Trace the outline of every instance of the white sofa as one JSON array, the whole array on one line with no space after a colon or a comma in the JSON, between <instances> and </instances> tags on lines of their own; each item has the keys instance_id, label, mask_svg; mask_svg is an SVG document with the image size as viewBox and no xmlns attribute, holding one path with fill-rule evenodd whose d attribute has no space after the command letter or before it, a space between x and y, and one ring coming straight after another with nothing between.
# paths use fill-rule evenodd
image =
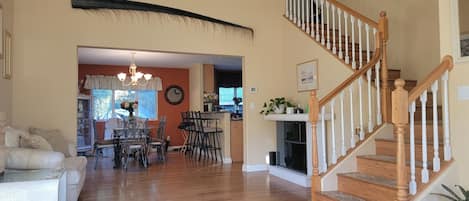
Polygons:
<instances>
[{"instance_id":1,"label":"white sofa","mask_svg":"<svg viewBox=\"0 0 469 201\"><path fill-rule=\"evenodd\" d=\"M85 180L87 159L81 156L76 156L76 146L65 139L61 133L57 130L48 130L35 128L31 128L27 131L16 129L6 128L5 133L5 169L23 170L46 169L60 169L64 168L66 173L67 189L66 187L67 201L77 201ZM32 134L43 137L49 144L52 150L43 150L39 149L22 147L21 138Z\"/></svg>"}]
</instances>

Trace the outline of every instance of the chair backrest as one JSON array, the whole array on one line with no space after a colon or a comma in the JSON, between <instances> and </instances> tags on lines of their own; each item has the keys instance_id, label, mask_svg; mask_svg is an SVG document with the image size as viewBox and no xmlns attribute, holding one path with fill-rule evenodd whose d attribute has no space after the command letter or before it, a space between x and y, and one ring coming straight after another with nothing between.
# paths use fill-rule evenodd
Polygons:
<instances>
[{"instance_id":1,"label":"chair backrest","mask_svg":"<svg viewBox=\"0 0 469 201\"><path fill-rule=\"evenodd\" d=\"M114 129L117 128L123 128L123 120L118 118L111 118L107 120L106 120L105 124L105 128L104 139L107 140L112 139Z\"/></svg>"},{"instance_id":2,"label":"chair backrest","mask_svg":"<svg viewBox=\"0 0 469 201\"><path fill-rule=\"evenodd\" d=\"M141 118L137 117L136 120L137 128L148 128L148 118Z\"/></svg>"},{"instance_id":3,"label":"chair backrest","mask_svg":"<svg viewBox=\"0 0 469 201\"><path fill-rule=\"evenodd\" d=\"M157 134L156 138L160 140L165 140L165 133L166 123L167 119L166 121L166 116L161 116L159 122L158 128L157 130Z\"/></svg>"}]
</instances>

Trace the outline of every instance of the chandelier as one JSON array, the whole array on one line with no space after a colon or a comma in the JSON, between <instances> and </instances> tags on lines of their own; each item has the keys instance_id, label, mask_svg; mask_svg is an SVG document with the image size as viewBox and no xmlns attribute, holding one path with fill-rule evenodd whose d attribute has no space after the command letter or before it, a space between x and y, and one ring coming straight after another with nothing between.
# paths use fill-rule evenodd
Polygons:
<instances>
[{"instance_id":1,"label":"chandelier","mask_svg":"<svg viewBox=\"0 0 469 201\"><path fill-rule=\"evenodd\" d=\"M137 72L137 67L135 63L135 52L132 52L131 63L129 67L129 73L130 81L128 82L126 82L127 73L119 73L117 76L120 81L121 81L123 86L132 86L143 85L147 84L148 81L151 80L152 76L151 74L145 74L141 72ZM144 82L143 80L142 78L144 78Z\"/></svg>"}]
</instances>

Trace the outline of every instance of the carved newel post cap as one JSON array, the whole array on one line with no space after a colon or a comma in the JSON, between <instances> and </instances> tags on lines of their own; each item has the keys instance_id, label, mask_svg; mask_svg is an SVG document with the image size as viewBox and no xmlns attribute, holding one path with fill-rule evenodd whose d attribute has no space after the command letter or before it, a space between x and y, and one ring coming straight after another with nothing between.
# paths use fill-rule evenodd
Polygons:
<instances>
[{"instance_id":1,"label":"carved newel post cap","mask_svg":"<svg viewBox=\"0 0 469 201\"><path fill-rule=\"evenodd\" d=\"M396 81L395 79L394 85L395 83L395 87L399 89L404 87L405 85L405 81L402 79L397 79Z\"/></svg>"}]
</instances>

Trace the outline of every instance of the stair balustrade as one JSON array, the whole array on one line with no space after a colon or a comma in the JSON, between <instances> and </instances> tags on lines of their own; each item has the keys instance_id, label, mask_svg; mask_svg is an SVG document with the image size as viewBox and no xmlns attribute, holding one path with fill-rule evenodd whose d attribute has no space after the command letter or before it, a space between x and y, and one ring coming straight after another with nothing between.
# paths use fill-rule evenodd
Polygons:
<instances>
[{"instance_id":1,"label":"stair balustrade","mask_svg":"<svg viewBox=\"0 0 469 201\"><path fill-rule=\"evenodd\" d=\"M400 79L395 82L396 89L392 93L392 121L395 127L395 134L398 140L397 159L397 173L398 201L407 201L409 196L416 195L418 188L418 184L427 184L430 180L429 163L432 167L432 172L437 173L440 171L441 163L440 155L442 155L444 161L451 161L451 150L449 124L448 91L448 75L453 67L453 61L451 56L445 56L440 64L436 69L432 71L426 79L409 92L404 89L405 81ZM438 95L440 95L442 104L443 112L442 126L444 135L440 136L440 130L438 104ZM415 160L417 152L416 147L417 142L421 143L421 162ZM405 152L406 137L409 137L410 149L409 158ZM416 139L416 127L421 124L421 139ZM421 168L420 178L416 178L416 167L418 163L421 163ZM410 159L410 177L407 176L406 158ZM410 118L409 135L405 135L408 123ZM440 153L440 141L443 145L443 153ZM416 117L420 117L420 122L416 122ZM421 116L415 115L418 109ZM432 105L427 108L427 103ZM433 145L433 150L428 148ZM441 87L441 93L439 93L439 87ZM428 130L432 131L431 136ZM430 125L426 121L431 121ZM432 128L427 130L427 126ZM429 155L434 158L429 159ZM430 93L431 91L431 97L428 97ZM431 137L433 142L429 141ZM427 113L432 115L427 116Z\"/></svg>"}]
</instances>

